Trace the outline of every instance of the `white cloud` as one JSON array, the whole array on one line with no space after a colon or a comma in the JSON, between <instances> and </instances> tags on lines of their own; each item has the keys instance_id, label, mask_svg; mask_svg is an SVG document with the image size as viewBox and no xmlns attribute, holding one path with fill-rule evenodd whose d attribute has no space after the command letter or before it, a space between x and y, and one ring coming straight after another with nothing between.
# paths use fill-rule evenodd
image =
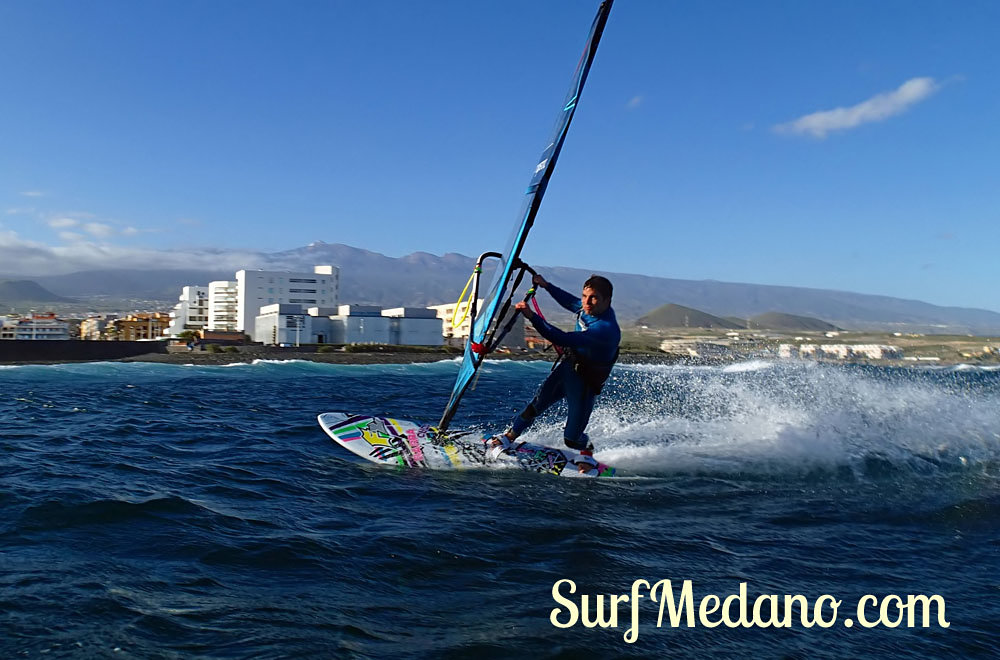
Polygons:
<instances>
[{"instance_id":1,"label":"white cloud","mask_svg":"<svg viewBox=\"0 0 1000 660\"><path fill-rule=\"evenodd\" d=\"M83 225L83 229L90 234L99 238L109 237L114 233L114 229L111 225L95 222L90 222Z\"/></svg>"},{"instance_id":2,"label":"white cloud","mask_svg":"<svg viewBox=\"0 0 1000 660\"><path fill-rule=\"evenodd\" d=\"M41 197L45 196L45 193L38 191L22 191L20 194L27 197Z\"/></svg>"},{"instance_id":3,"label":"white cloud","mask_svg":"<svg viewBox=\"0 0 1000 660\"><path fill-rule=\"evenodd\" d=\"M267 267L287 268L296 265L276 262L266 254L258 252L207 248L195 248L183 250L163 250L129 247L89 242L85 236L64 231L67 246L51 246L20 238L15 232L0 229L0 274L24 277L61 274L97 269L124 268L191 269L234 272L240 269Z\"/></svg>"},{"instance_id":4,"label":"white cloud","mask_svg":"<svg viewBox=\"0 0 1000 660\"><path fill-rule=\"evenodd\" d=\"M121 227L116 221L104 222L99 222L94 214L83 212L71 212L49 215L44 221L50 227L57 230L75 228L97 238L109 238L116 235L129 236L137 235L143 231L131 226ZM62 238L66 236L60 234Z\"/></svg>"},{"instance_id":5,"label":"white cloud","mask_svg":"<svg viewBox=\"0 0 1000 660\"><path fill-rule=\"evenodd\" d=\"M113 220L105 222L98 221L95 214L83 212L62 212L57 214L38 214L38 218L54 230L63 230L72 229L86 233L95 238L110 238L117 235L124 236L132 236L157 231L139 229L133 226L125 226ZM58 235L66 241L78 234L62 232ZM32 211L30 209L9 209L8 213Z\"/></svg>"},{"instance_id":6,"label":"white cloud","mask_svg":"<svg viewBox=\"0 0 1000 660\"><path fill-rule=\"evenodd\" d=\"M825 138L827 134L834 131L851 129L866 123L881 121L904 112L911 106L927 98L942 87L931 77L919 77L908 80L895 90L878 94L869 99L850 107L842 107L813 113L774 127L775 132L784 134L801 135L810 135L817 138Z\"/></svg>"},{"instance_id":7,"label":"white cloud","mask_svg":"<svg viewBox=\"0 0 1000 660\"><path fill-rule=\"evenodd\" d=\"M629 100L626 105L626 109L631 110L638 108L642 103L645 98L641 95L636 95Z\"/></svg>"},{"instance_id":8,"label":"white cloud","mask_svg":"<svg viewBox=\"0 0 1000 660\"><path fill-rule=\"evenodd\" d=\"M74 243L82 241L85 237L83 235L75 232L64 231L57 234L63 241L70 242Z\"/></svg>"}]
</instances>

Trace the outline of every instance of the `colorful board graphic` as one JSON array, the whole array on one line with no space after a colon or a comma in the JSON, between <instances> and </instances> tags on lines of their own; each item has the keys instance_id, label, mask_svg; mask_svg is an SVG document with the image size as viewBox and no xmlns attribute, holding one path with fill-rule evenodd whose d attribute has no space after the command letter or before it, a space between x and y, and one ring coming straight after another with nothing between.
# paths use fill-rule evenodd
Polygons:
<instances>
[{"instance_id":1,"label":"colorful board graphic","mask_svg":"<svg viewBox=\"0 0 1000 660\"><path fill-rule=\"evenodd\" d=\"M567 449L558 449L517 441L508 446L494 460L487 448L486 439L474 434L438 434L434 428L396 419L332 412L320 414L317 419L320 425L333 440L356 455L375 463L403 468L454 469L515 467L526 471L578 477L609 477L615 474L614 468Z\"/></svg>"}]
</instances>

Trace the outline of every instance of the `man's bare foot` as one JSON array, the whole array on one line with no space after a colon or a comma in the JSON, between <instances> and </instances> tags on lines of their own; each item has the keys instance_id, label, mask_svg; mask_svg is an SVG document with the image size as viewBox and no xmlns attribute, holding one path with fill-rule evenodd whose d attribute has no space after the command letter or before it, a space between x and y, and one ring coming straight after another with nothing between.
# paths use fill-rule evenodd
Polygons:
<instances>
[{"instance_id":1,"label":"man's bare foot","mask_svg":"<svg viewBox=\"0 0 1000 660\"><path fill-rule=\"evenodd\" d=\"M486 440L487 450L486 456L488 461L495 461L500 455L510 444L510 442L506 435L497 435Z\"/></svg>"}]
</instances>

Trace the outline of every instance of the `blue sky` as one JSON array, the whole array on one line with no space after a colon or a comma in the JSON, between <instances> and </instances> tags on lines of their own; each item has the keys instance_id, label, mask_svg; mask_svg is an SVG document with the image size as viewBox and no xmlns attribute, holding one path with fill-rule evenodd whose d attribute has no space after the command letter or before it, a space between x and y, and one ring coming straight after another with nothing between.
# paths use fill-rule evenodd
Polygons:
<instances>
[{"instance_id":1,"label":"blue sky","mask_svg":"<svg viewBox=\"0 0 1000 660\"><path fill-rule=\"evenodd\" d=\"M4 0L0 10L0 274L45 274L112 264L225 265L319 240L344 243L398 257L416 251L474 254L503 247L516 220L524 188L547 139L598 4L589 0L474 2L165 2ZM1000 4L993 2L676 2L617 0L576 118L523 257L532 263L661 276L840 289L1000 311L995 261L1000 238L1000 75Z\"/></svg>"}]
</instances>

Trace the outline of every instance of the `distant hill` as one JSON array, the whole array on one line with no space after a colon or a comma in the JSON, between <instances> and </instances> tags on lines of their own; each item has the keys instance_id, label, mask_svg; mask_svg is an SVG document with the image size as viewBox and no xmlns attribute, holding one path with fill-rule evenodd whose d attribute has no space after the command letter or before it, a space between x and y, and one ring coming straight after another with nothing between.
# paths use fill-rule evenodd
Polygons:
<instances>
[{"instance_id":1,"label":"distant hill","mask_svg":"<svg viewBox=\"0 0 1000 660\"><path fill-rule=\"evenodd\" d=\"M636 325L645 326L652 328L702 328L741 329L746 327L729 320L717 317L695 309L674 304L666 304L655 309L636 320Z\"/></svg>"},{"instance_id":2,"label":"distant hill","mask_svg":"<svg viewBox=\"0 0 1000 660\"><path fill-rule=\"evenodd\" d=\"M772 312L822 319L845 329L987 335L1000 334L1000 313L989 310L940 306L913 300L829 290L698 280L672 279L633 274L603 273L614 283L614 309L624 323L639 318L658 305L669 302L719 317L745 318ZM420 252L397 258L346 245L320 243L281 252L249 254L245 268L262 268L272 270L311 270L315 264L331 264L341 267L341 302L390 306L416 306L455 302L471 271L476 259L458 254L434 255ZM31 277L42 286L64 296L162 300L174 304L183 285L204 284L217 279L233 279L234 272L195 270L107 270ZM592 271L579 268L555 267L533 264L547 279L575 294ZM563 322L559 308L543 293L539 298L547 317L554 310L556 322ZM483 288L489 285L494 261L484 267ZM1 275L13 279L24 279L25 273ZM734 328L740 325L728 319Z\"/></svg>"},{"instance_id":3,"label":"distant hill","mask_svg":"<svg viewBox=\"0 0 1000 660\"><path fill-rule=\"evenodd\" d=\"M0 280L0 303L9 305L15 303L31 303L36 302L40 303L57 302L74 302L71 298L59 296L44 288L36 282L28 280Z\"/></svg>"},{"instance_id":4,"label":"distant hill","mask_svg":"<svg viewBox=\"0 0 1000 660\"><path fill-rule=\"evenodd\" d=\"M36 278L47 286L64 294L77 297L93 297L97 296L127 299L145 299L177 302L182 286L189 285L207 285L210 281L234 279L234 273L224 271L136 269L116 269L79 272L63 275L45 276Z\"/></svg>"},{"instance_id":5,"label":"distant hill","mask_svg":"<svg viewBox=\"0 0 1000 660\"><path fill-rule=\"evenodd\" d=\"M751 317L748 321L748 326L755 329L763 329L793 331L814 331L818 332L837 331L842 330L834 325L818 319L795 315L776 312L770 312Z\"/></svg>"}]
</instances>

